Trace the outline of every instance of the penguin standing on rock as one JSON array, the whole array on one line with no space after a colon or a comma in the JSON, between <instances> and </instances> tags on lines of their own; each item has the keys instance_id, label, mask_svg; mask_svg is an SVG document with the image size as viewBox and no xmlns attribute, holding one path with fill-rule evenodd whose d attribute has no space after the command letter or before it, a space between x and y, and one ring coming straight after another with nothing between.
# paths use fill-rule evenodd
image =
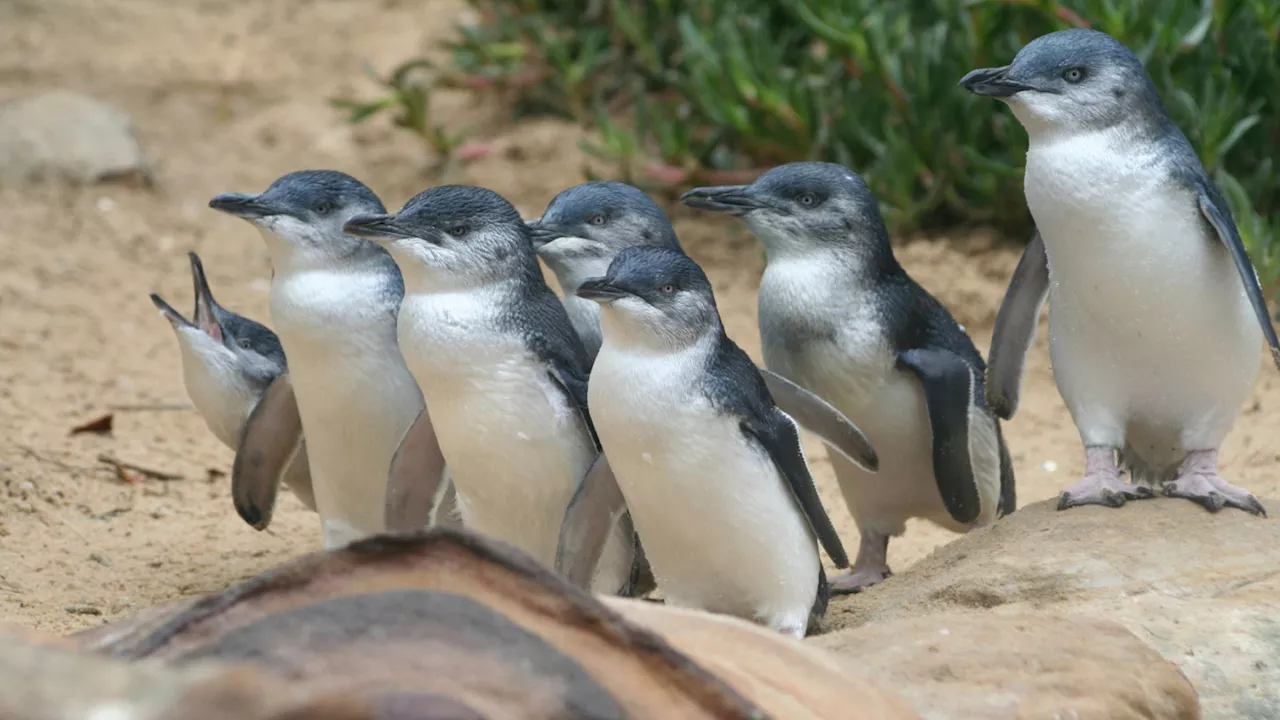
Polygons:
<instances>
[{"instance_id":1,"label":"penguin standing on rock","mask_svg":"<svg viewBox=\"0 0 1280 720\"><path fill-rule=\"evenodd\" d=\"M755 364L724 332L709 281L699 267L683 253L667 248L633 247L618 253L604 277L585 280L577 289L578 296L602 304L603 343L592 372L589 395L591 413L666 603L739 616L799 638L824 614L829 590L814 540L818 540L838 567L848 567L848 559L810 476L794 421L775 406Z\"/></svg>"},{"instance_id":2,"label":"penguin standing on rock","mask_svg":"<svg viewBox=\"0 0 1280 720\"><path fill-rule=\"evenodd\" d=\"M1084 477L1061 493L1059 510L1090 503L1119 508L1128 500L1153 497L1152 485L1161 485L1164 495L1191 500L1214 512L1226 506L1266 515L1256 496L1219 475L1218 449L1250 393L1260 367L1259 349L1264 338L1280 366L1280 345L1258 280L1227 204L1183 133L1174 125L1141 61L1121 43L1098 30L1072 29L1041 36L1020 50L1009 66L974 70L960 81L971 93L1003 100L1028 132L1024 193L1039 233L1025 250L1001 306L992 343L989 394L993 405L1006 420L1016 411L1023 367L1045 299L1049 300L1049 345L1055 381L1081 435L1086 457ZM1131 482L1121 480L1122 467L1130 470Z\"/></svg>"},{"instance_id":3,"label":"penguin standing on rock","mask_svg":"<svg viewBox=\"0 0 1280 720\"><path fill-rule=\"evenodd\" d=\"M968 336L940 303L906 274L894 257L878 205L861 178L843 166L806 161L773 168L750 185L695 188L681 198L692 207L739 216L763 242L768 258L757 299L765 366L828 401L865 431L879 456L879 472L873 475L837 454L831 456L839 486L862 535L853 570L831 580L832 592L855 592L884 580L890 573L886 558L889 538L903 533L908 518L921 517L958 533L987 524L1015 509L1014 470L997 419L985 403L984 362Z\"/></svg>"}]
</instances>

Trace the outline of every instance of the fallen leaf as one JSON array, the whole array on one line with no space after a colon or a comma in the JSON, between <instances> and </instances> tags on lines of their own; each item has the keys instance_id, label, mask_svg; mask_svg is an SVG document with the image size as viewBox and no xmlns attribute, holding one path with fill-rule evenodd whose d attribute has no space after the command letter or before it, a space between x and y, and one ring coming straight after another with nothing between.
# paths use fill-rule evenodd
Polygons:
<instances>
[{"instance_id":1,"label":"fallen leaf","mask_svg":"<svg viewBox=\"0 0 1280 720\"><path fill-rule=\"evenodd\" d=\"M75 427L71 430L70 434L73 435L84 433L105 434L111 434L113 427L114 413L109 413L95 419Z\"/></svg>"}]
</instances>

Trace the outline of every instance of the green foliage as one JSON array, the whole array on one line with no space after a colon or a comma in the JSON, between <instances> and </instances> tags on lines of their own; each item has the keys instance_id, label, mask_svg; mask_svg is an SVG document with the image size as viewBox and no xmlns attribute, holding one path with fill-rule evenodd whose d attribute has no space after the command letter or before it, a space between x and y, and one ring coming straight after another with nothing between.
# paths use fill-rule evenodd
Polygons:
<instances>
[{"instance_id":1,"label":"green foliage","mask_svg":"<svg viewBox=\"0 0 1280 720\"><path fill-rule=\"evenodd\" d=\"M1026 41L1059 28L1087 25L1106 31L1134 49L1146 63L1172 114L1228 197L1265 283L1274 288L1280 268L1280 178L1272 157L1280 145L1280 3L1272 0L971 0L884 2L879 0L470 0L482 15L454 47L455 70L478 84L506 90L520 113L555 113L596 127L604 139L590 150L614 163L623 179L679 185L736 175L788 161L819 158L846 164L865 175L897 231L964 223L991 223L1010 233L1026 234L1030 226L1021 186L1026 138L1007 108L960 90L955 83L970 68L1006 64Z\"/></svg>"},{"instance_id":2,"label":"green foliage","mask_svg":"<svg viewBox=\"0 0 1280 720\"><path fill-rule=\"evenodd\" d=\"M430 110L431 95L437 84L431 64L425 60L412 60L399 66L386 78L381 78L371 68L365 67L365 73L387 90L381 98L368 101L345 99L334 99L329 102L335 108L346 111L350 124L359 124L384 111L398 109L393 121L398 126L406 128L422 139L427 148L438 160L436 169L442 173L453 166L457 159L456 154L466 137L466 132L450 132L441 125L433 122Z\"/></svg>"}]
</instances>

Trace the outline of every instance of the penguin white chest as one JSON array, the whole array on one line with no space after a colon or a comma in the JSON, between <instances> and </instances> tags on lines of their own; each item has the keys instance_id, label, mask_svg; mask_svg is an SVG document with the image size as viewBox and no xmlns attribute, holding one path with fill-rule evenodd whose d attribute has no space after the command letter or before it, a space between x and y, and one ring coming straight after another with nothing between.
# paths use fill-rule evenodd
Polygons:
<instances>
[{"instance_id":1,"label":"penguin white chest","mask_svg":"<svg viewBox=\"0 0 1280 720\"><path fill-rule=\"evenodd\" d=\"M768 454L743 435L738 419L721 414L701 391L699 377L705 372L707 352L702 346L678 354L651 355L611 346L607 339L594 365L589 390L591 412L605 452L616 475L658 583L670 603L723 612L781 627L798 620L802 628L815 598L820 563L815 542L807 522Z\"/></svg>"},{"instance_id":2,"label":"penguin white chest","mask_svg":"<svg viewBox=\"0 0 1280 720\"><path fill-rule=\"evenodd\" d=\"M575 487L597 454L586 425L540 358L526 344L519 332L506 327L500 314L504 298L487 296L484 290L449 293L412 293L407 295L400 314L399 335L403 350L425 396L440 444L458 494L463 521L470 528L514 544L549 566L554 560L560 525Z\"/></svg>"},{"instance_id":3,"label":"penguin white chest","mask_svg":"<svg viewBox=\"0 0 1280 720\"><path fill-rule=\"evenodd\" d=\"M405 431L423 406L422 397L398 350L383 277L373 274L327 271L278 274L272 284L271 315L289 361L311 469L317 509L325 526L353 536L381 531L384 526L386 480L391 459Z\"/></svg>"},{"instance_id":4,"label":"penguin white chest","mask_svg":"<svg viewBox=\"0 0 1280 720\"><path fill-rule=\"evenodd\" d=\"M1189 444L1217 447L1247 395L1259 369L1261 336L1241 282L1225 247L1200 214L1194 190L1178 184L1157 147L1127 135L1122 128L1033 143L1028 153L1025 183L1028 204L1044 241L1050 268L1050 347L1056 381L1087 443L1117 445L1138 436L1143 444L1161 445L1170 462Z\"/></svg>"},{"instance_id":5,"label":"penguin white chest","mask_svg":"<svg viewBox=\"0 0 1280 720\"><path fill-rule=\"evenodd\" d=\"M189 397L209 429L224 445L233 450L238 446L241 432L248 417L258 400L258 394L238 367L232 352L197 328L179 328L184 385Z\"/></svg>"}]
</instances>

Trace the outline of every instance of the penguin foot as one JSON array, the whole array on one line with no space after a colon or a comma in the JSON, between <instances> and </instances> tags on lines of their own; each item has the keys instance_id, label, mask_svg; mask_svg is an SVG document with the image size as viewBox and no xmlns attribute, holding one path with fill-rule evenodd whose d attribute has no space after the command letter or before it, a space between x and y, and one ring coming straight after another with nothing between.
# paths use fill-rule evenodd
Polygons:
<instances>
[{"instance_id":1,"label":"penguin foot","mask_svg":"<svg viewBox=\"0 0 1280 720\"><path fill-rule=\"evenodd\" d=\"M886 564L878 567L872 566L854 569L832 578L829 584L829 592L834 595L857 593L878 584L893 574Z\"/></svg>"},{"instance_id":2,"label":"penguin foot","mask_svg":"<svg viewBox=\"0 0 1280 720\"><path fill-rule=\"evenodd\" d=\"M1149 487L1123 482L1120 478L1120 470L1116 463L1113 449L1106 447L1087 447L1086 473L1080 481L1061 492L1057 507L1059 511L1074 507L1088 505L1099 505L1115 508L1123 506L1127 500L1152 498L1155 494Z\"/></svg>"},{"instance_id":3,"label":"penguin foot","mask_svg":"<svg viewBox=\"0 0 1280 720\"><path fill-rule=\"evenodd\" d=\"M860 525L861 538L858 553L852 568L848 571L831 579L828 584L828 592L832 595L856 593L875 585L890 577L892 573L887 563L887 548L890 536L869 529Z\"/></svg>"},{"instance_id":4,"label":"penguin foot","mask_svg":"<svg viewBox=\"0 0 1280 720\"><path fill-rule=\"evenodd\" d=\"M1217 470L1217 450L1190 452L1182 464L1175 479L1163 486L1163 494L1168 497L1188 499L1215 513L1224 507L1236 508L1266 518L1265 508L1253 494L1228 482L1220 476Z\"/></svg>"}]
</instances>

